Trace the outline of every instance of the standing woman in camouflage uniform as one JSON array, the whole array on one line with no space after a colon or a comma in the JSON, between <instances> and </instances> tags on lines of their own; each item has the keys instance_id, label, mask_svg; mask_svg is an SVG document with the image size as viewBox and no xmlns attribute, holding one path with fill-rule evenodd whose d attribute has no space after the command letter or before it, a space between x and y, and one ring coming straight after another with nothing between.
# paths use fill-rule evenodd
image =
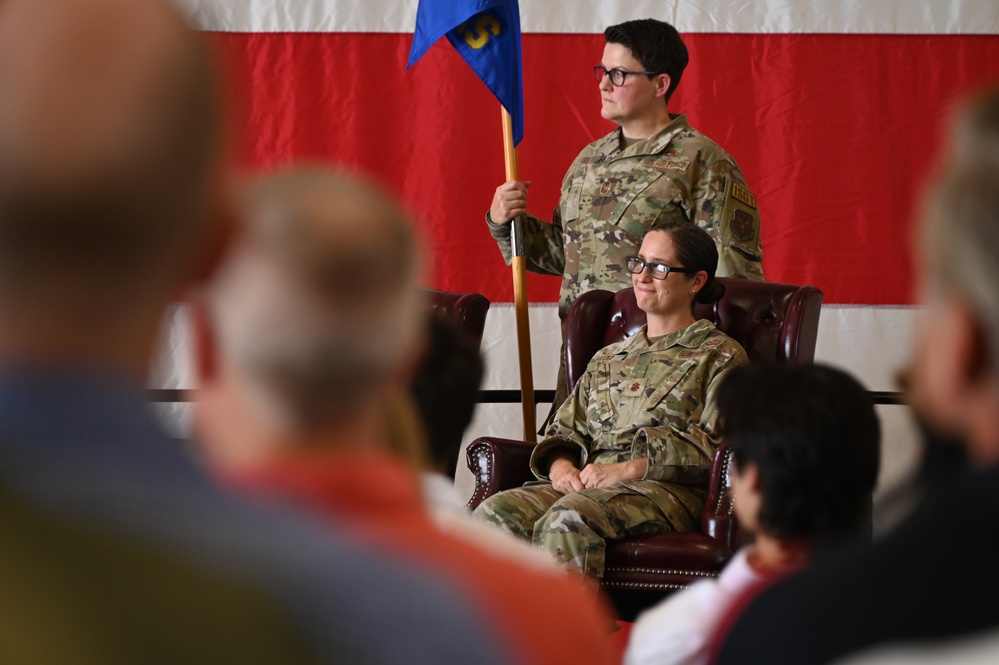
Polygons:
<instances>
[{"instance_id":1,"label":"standing woman in camouflage uniform","mask_svg":"<svg viewBox=\"0 0 999 665\"><path fill-rule=\"evenodd\" d=\"M718 276L763 280L760 217L756 201L737 163L723 148L688 124L685 114L669 114L668 104L688 63L688 51L674 26L651 18L609 26L605 31L606 44L599 64L594 69L600 97L602 117L619 125L614 131L585 147L572 163L562 182L560 200L550 223L527 212L529 182L511 180L497 187L486 219L507 263L511 260L510 221L519 215L522 220L527 270L562 277L559 312L563 321L575 299L587 290L600 289L616 291L627 286L624 258L636 253L646 231L658 222L685 221L708 231L719 250ZM553 411L566 399L564 366L560 365Z\"/></svg>"},{"instance_id":2,"label":"standing woman in camouflage uniform","mask_svg":"<svg viewBox=\"0 0 999 665\"><path fill-rule=\"evenodd\" d=\"M644 237L639 253L625 260L640 308L647 313L647 324L632 337L598 351L531 456L531 469L541 482L502 492L485 500L474 514L544 548L568 566L600 579L604 568L605 540L635 535L692 530L699 522L708 476L718 438L715 393L727 370L749 362L741 346L705 320L694 320L694 302L714 302L724 294L724 288L714 280L719 256L710 235L696 226L679 220L655 225Z\"/></svg>"}]
</instances>

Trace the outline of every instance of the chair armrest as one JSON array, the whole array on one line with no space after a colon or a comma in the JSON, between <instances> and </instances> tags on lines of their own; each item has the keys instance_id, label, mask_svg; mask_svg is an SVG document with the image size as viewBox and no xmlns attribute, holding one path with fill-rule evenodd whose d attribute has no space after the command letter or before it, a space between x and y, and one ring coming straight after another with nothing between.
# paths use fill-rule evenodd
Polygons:
<instances>
[{"instance_id":1,"label":"chair armrest","mask_svg":"<svg viewBox=\"0 0 999 665\"><path fill-rule=\"evenodd\" d=\"M710 478L702 515L702 532L726 545L733 551L737 550L741 543L741 536L734 513L731 495L730 467L732 463L732 450L723 443L718 447L712 465Z\"/></svg>"},{"instance_id":2,"label":"chair armrest","mask_svg":"<svg viewBox=\"0 0 999 665\"><path fill-rule=\"evenodd\" d=\"M536 479L530 469L530 457L535 445L528 442L490 437L481 437L469 444L466 453L467 464L475 479L475 489L467 505L470 510L474 510L483 500L500 491L520 486L527 482Z\"/></svg>"}]
</instances>

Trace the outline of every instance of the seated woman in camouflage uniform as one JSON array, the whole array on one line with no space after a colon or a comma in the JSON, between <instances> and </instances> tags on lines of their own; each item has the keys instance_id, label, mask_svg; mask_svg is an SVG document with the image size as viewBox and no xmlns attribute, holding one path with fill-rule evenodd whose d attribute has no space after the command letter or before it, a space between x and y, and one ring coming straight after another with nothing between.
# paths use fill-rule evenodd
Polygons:
<instances>
[{"instance_id":1,"label":"seated woman in camouflage uniform","mask_svg":"<svg viewBox=\"0 0 999 665\"><path fill-rule=\"evenodd\" d=\"M728 370L748 362L743 348L708 321L693 318L694 302L714 302L724 294L724 288L714 280L719 255L709 234L688 222L666 222L652 227L644 238L638 256L627 259L638 306L647 313L647 324L632 337L598 351L531 456L531 468L540 482L494 495L480 505L474 515L544 548L569 567L598 578L603 575L605 540L635 535L692 530L699 522L708 475L718 439L715 392Z\"/></svg>"}]
</instances>

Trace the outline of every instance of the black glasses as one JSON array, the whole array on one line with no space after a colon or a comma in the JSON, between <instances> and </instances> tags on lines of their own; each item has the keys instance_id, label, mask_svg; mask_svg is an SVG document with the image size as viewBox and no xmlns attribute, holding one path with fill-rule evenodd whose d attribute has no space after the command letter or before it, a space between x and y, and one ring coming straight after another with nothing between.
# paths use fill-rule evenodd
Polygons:
<instances>
[{"instance_id":1,"label":"black glasses","mask_svg":"<svg viewBox=\"0 0 999 665\"><path fill-rule=\"evenodd\" d=\"M601 82L605 74L609 77L612 85L616 87L624 85L627 75L648 75L650 76L659 74L661 72L645 71L627 71L619 68L607 69L602 65L598 65L594 67L594 74L597 82Z\"/></svg>"},{"instance_id":2,"label":"black glasses","mask_svg":"<svg viewBox=\"0 0 999 665\"><path fill-rule=\"evenodd\" d=\"M690 274L700 272L696 269L672 267L662 263L654 262L648 262L636 256L630 256L626 258L626 267L629 272L633 274L640 274L648 267L651 278L659 280L663 280L667 278L671 272Z\"/></svg>"}]
</instances>

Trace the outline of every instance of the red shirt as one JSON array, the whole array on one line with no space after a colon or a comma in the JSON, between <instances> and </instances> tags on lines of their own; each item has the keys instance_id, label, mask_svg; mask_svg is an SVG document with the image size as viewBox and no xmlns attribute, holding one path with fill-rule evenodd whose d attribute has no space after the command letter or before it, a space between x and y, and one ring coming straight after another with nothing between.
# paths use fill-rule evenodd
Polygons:
<instances>
[{"instance_id":1,"label":"red shirt","mask_svg":"<svg viewBox=\"0 0 999 665\"><path fill-rule=\"evenodd\" d=\"M461 538L447 534L436 527L425 508L416 474L409 466L386 453L371 451L353 451L286 458L265 469L226 478L229 482L245 490L290 499L333 520L338 528L347 525L362 539L451 580L481 602L483 615L491 619L501 635L507 636L521 662L541 665L618 663L607 637L612 621L601 604L576 581L557 570L546 573L493 554Z\"/></svg>"}]
</instances>

